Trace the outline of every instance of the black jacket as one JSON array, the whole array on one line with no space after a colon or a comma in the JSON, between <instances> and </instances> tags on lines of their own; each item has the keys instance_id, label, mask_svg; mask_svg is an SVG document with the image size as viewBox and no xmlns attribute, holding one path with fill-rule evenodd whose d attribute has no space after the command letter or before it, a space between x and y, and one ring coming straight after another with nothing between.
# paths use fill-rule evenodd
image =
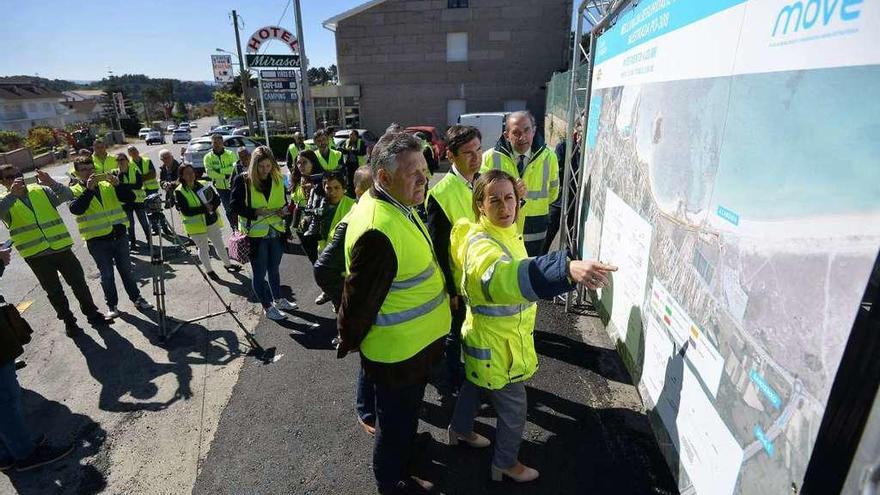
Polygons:
<instances>
[{"instance_id":1,"label":"black jacket","mask_svg":"<svg viewBox=\"0 0 880 495\"><path fill-rule=\"evenodd\" d=\"M5 319L0 319L0 366L3 366L13 361L18 357L23 354L23 347L12 333ZM6 266L0 261L0 275L1 277ZM5 299L0 295L0 305L6 304Z\"/></svg>"},{"instance_id":2,"label":"black jacket","mask_svg":"<svg viewBox=\"0 0 880 495\"><path fill-rule=\"evenodd\" d=\"M174 190L176 208L184 215L189 216L194 216L200 214L205 214L205 223L209 226L215 224L218 218L217 210L221 204L221 200L219 194L215 194L212 199L211 204L214 207L212 212L208 212L205 205L190 206L183 194L178 190ZM196 181L194 184L193 191L196 192L200 190L204 187L200 182Z\"/></svg>"},{"instance_id":3,"label":"black jacket","mask_svg":"<svg viewBox=\"0 0 880 495\"><path fill-rule=\"evenodd\" d=\"M341 221L336 227L332 237L318 257L314 265L314 276L317 284L325 294L329 295L334 305L338 307L341 301L344 281L345 261L344 253L345 235L347 228L347 223Z\"/></svg>"}]
</instances>

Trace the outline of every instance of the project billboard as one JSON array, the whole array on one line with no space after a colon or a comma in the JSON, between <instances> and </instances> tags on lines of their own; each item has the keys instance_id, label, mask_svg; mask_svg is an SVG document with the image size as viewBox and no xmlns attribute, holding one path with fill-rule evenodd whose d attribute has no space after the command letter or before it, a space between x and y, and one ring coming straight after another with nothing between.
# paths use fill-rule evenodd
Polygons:
<instances>
[{"instance_id":1,"label":"project billboard","mask_svg":"<svg viewBox=\"0 0 880 495\"><path fill-rule=\"evenodd\" d=\"M796 493L801 486L834 378L880 244L880 32L880 2L856 0L652 0L628 9L596 42L579 211L582 255L618 265L610 287L598 293L599 309L640 390L682 491L708 495Z\"/></svg>"}]
</instances>

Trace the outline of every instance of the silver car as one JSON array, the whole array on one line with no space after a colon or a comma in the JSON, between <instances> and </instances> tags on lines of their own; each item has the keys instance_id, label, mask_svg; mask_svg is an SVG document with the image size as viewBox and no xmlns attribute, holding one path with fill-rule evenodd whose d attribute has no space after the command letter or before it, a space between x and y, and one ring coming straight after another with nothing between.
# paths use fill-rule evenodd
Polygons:
<instances>
[{"instance_id":1,"label":"silver car","mask_svg":"<svg viewBox=\"0 0 880 495\"><path fill-rule=\"evenodd\" d=\"M184 152L184 163L191 165L196 169L200 170L204 168L203 161L205 155L212 150L212 137L201 137L191 141ZM229 149L236 153L243 147L252 153L260 144L247 137L230 135L228 136L223 136L225 148Z\"/></svg>"},{"instance_id":2,"label":"silver car","mask_svg":"<svg viewBox=\"0 0 880 495\"><path fill-rule=\"evenodd\" d=\"M172 132L172 143L185 142L189 142L192 138L190 131L187 128L179 127Z\"/></svg>"}]
</instances>

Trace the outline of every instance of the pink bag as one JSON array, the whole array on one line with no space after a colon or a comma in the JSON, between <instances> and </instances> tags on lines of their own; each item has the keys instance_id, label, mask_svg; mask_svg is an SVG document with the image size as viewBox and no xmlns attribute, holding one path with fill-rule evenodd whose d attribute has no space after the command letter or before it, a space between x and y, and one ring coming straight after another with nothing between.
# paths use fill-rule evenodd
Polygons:
<instances>
[{"instance_id":1,"label":"pink bag","mask_svg":"<svg viewBox=\"0 0 880 495\"><path fill-rule=\"evenodd\" d=\"M227 249L229 258L243 264L247 264L250 259L250 244L247 236L240 231L233 231L227 241Z\"/></svg>"}]
</instances>

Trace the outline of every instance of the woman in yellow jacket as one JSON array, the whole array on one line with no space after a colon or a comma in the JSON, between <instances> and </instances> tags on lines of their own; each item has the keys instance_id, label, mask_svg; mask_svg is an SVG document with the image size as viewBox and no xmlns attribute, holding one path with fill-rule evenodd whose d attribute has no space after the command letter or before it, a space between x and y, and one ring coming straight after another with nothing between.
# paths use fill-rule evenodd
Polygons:
<instances>
[{"instance_id":1,"label":"woman in yellow jacket","mask_svg":"<svg viewBox=\"0 0 880 495\"><path fill-rule=\"evenodd\" d=\"M526 392L524 383L538 370L533 335L537 300L551 298L572 289L575 282L593 289L602 287L608 282L607 274L617 268L594 261L571 260L564 250L529 259L516 222L520 206L514 178L501 170L491 170L481 176L474 185L473 208L478 221L459 220L452 229L450 254L462 277L459 284L468 304L466 317L462 330L462 345L466 375L448 431L450 446L463 442L475 447L488 447L490 441L473 431L473 421L480 403L480 393L490 396L497 414L497 431L491 471L492 480L501 481L505 475L521 483L538 478L539 472L518 462L518 452L526 419Z\"/></svg>"}]
</instances>

